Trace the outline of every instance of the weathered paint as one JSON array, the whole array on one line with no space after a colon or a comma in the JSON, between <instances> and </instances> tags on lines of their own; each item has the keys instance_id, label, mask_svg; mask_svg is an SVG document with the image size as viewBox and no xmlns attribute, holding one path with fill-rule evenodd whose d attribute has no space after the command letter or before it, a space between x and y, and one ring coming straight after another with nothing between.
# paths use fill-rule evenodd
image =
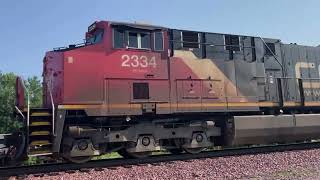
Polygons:
<instances>
[{"instance_id":1,"label":"weathered paint","mask_svg":"<svg viewBox=\"0 0 320 180\"><path fill-rule=\"evenodd\" d=\"M169 42L169 32L167 28L147 26L137 26L138 28L155 29L162 30L164 37L164 51L143 50L129 48L117 49L113 48L112 22L102 21L96 22L95 26L104 30L104 35L101 43L63 51L56 51L48 52L44 60L44 82L51 85L44 88L44 103L46 107L51 105L48 87L52 89L54 101L61 109L88 110L92 116L133 115L142 115L142 104L153 104L156 108L156 114L167 114L179 112L201 112L248 111L259 111L261 107L271 107L280 106L280 96L283 96L283 107L299 107L304 104L301 101L299 86L297 79L301 78L305 99L304 106L317 106L320 101L318 94L320 83L318 70L320 54L320 48L281 44L279 40L264 38L264 41L257 37L239 36L241 50L233 52L233 60L224 46L224 34L198 32L208 45L201 45L197 48L182 48L181 35L182 30L172 30L171 38L174 42ZM133 99L133 83L149 83L149 99L140 100ZM265 54L265 42L275 44L275 57ZM283 92L278 91L278 78L282 78L281 83ZM173 53L173 57L168 57L168 51ZM169 49L171 43L173 48Z\"/></svg>"}]
</instances>

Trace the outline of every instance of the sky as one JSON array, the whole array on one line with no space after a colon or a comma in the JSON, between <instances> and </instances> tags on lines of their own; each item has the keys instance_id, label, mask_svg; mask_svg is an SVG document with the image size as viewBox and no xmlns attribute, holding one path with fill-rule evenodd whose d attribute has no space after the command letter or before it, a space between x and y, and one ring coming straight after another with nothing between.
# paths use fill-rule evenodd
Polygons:
<instances>
[{"instance_id":1,"label":"sky","mask_svg":"<svg viewBox=\"0 0 320 180\"><path fill-rule=\"evenodd\" d=\"M24 77L35 76L41 76L42 70L42 60L46 52L54 48L82 42L88 26L98 20L106 20L130 22L144 22L179 29L187 29L201 31L250 35L281 39L285 43L296 43L305 45L316 46L320 44L320 15L319 10L320 0L204 0L92 0L56 0L52 1L46 0L1 0L0 5L0 72L13 72Z\"/></svg>"}]
</instances>

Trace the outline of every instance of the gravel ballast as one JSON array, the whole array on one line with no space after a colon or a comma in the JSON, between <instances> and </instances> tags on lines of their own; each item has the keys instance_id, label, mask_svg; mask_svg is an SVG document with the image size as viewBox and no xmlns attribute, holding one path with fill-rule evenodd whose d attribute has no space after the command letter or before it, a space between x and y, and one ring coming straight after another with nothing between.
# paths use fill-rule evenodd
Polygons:
<instances>
[{"instance_id":1,"label":"gravel ballast","mask_svg":"<svg viewBox=\"0 0 320 180\"><path fill-rule=\"evenodd\" d=\"M222 157L209 159L203 159L188 161L179 161L167 163L141 165L137 166L130 166L110 168L96 169L77 171L68 173L64 172L56 173L50 176L46 175L42 177L37 177L34 175L30 175L26 178L30 180L39 179L49 179L66 180L79 179L83 180L92 179L98 180L107 179L172 179L320 179L320 149L314 149L316 150L311 150L284 152L278 152L266 154L248 155L229 157Z\"/></svg>"}]
</instances>

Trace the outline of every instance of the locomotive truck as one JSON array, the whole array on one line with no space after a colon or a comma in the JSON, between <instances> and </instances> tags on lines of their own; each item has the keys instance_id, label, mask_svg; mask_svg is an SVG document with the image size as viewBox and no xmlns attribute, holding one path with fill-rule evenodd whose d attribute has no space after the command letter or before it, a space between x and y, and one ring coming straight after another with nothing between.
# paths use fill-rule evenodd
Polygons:
<instances>
[{"instance_id":1,"label":"locomotive truck","mask_svg":"<svg viewBox=\"0 0 320 180\"><path fill-rule=\"evenodd\" d=\"M85 43L72 45L55 49L46 53L43 59L43 106L38 108L30 108L28 97L30 93L24 86L22 79L18 77L16 85L16 113L24 124L24 128L17 132L2 137L5 150L2 157L18 160L30 156L49 156L57 158L62 157L72 162L81 163L89 161L92 157L110 152L117 152L127 158L146 158L154 151L167 150L174 154L183 152L192 153L199 153L205 148L219 146L234 146L256 144L287 143L318 139L320 134L320 48L293 44L284 44L279 39L175 29L145 24L104 21L98 21L90 25L85 35Z\"/></svg>"}]
</instances>

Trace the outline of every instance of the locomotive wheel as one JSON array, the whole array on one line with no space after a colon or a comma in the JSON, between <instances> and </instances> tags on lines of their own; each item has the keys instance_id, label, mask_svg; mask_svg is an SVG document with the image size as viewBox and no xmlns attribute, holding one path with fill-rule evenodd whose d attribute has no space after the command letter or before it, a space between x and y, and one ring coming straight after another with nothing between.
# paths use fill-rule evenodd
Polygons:
<instances>
[{"instance_id":1,"label":"locomotive wheel","mask_svg":"<svg viewBox=\"0 0 320 180\"><path fill-rule=\"evenodd\" d=\"M23 161L27 159L26 150L26 137L24 132L14 132L13 135L6 141L15 142L8 147L7 161L9 162L5 162L5 164L7 163L11 165L21 165Z\"/></svg>"},{"instance_id":2,"label":"locomotive wheel","mask_svg":"<svg viewBox=\"0 0 320 180\"><path fill-rule=\"evenodd\" d=\"M182 153L183 150L188 153L192 154L196 154L201 152L204 148L183 148L184 143L185 145L185 140L183 139L175 139L174 141L174 145L175 143L176 147L180 147L177 149L168 150L173 154L178 154Z\"/></svg>"},{"instance_id":3,"label":"locomotive wheel","mask_svg":"<svg viewBox=\"0 0 320 180\"><path fill-rule=\"evenodd\" d=\"M125 149L122 149L117 152L123 157L129 159L131 158L140 159L149 157L152 153L153 152L129 152Z\"/></svg>"},{"instance_id":4,"label":"locomotive wheel","mask_svg":"<svg viewBox=\"0 0 320 180\"><path fill-rule=\"evenodd\" d=\"M82 156L72 157L70 156L70 152L72 148L72 147L66 144L64 144L63 147L63 158L70 162L80 164L80 163L84 163L90 161L92 158L92 156Z\"/></svg>"},{"instance_id":5,"label":"locomotive wheel","mask_svg":"<svg viewBox=\"0 0 320 180\"><path fill-rule=\"evenodd\" d=\"M205 149L201 147L199 148L184 148L184 152L185 151L188 153L193 154L197 154L204 150Z\"/></svg>"},{"instance_id":6,"label":"locomotive wheel","mask_svg":"<svg viewBox=\"0 0 320 180\"><path fill-rule=\"evenodd\" d=\"M180 147L186 152L192 154L197 154L204 150L206 148L201 147L195 148L185 148L184 145L189 145L187 144L192 143L185 140L187 139L174 139L174 145L175 143L176 147Z\"/></svg>"}]
</instances>

